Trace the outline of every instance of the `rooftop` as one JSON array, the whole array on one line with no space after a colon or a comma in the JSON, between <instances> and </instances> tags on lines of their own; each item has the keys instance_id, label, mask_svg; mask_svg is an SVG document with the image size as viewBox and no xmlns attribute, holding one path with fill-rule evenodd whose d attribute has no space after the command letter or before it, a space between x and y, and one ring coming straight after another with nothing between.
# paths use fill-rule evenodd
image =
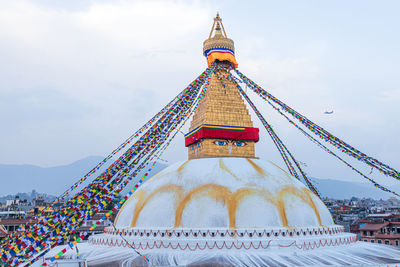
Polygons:
<instances>
[{"instance_id":1,"label":"rooftop","mask_svg":"<svg viewBox=\"0 0 400 267\"><path fill-rule=\"evenodd\" d=\"M400 234L394 234L378 233L380 234L376 234L375 237L375 238L388 239L400 239Z\"/></svg>"},{"instance_id":2,"label":"rooftop","mask_svg":"<svg viewBox=\"0 0 400 267\"><path fill-rule=\"evenodd\" d=\"M388 225L390 223L386 222L385 223L371 224L367 224L359 228L361 229L358 230L370 230L374 231L375 230L379 230L384 227Z\"/></svg>"},{"instance_id":3,"label":"rooftop","mask_svg":"<svg viewBox=\"0 0 400 267\"><path fill-rule=\"evenodd\" d=\"M381 214L369 214L368 217L389 217L393 215L390 213L383 213Z\"/></svg>"}]
</instances>

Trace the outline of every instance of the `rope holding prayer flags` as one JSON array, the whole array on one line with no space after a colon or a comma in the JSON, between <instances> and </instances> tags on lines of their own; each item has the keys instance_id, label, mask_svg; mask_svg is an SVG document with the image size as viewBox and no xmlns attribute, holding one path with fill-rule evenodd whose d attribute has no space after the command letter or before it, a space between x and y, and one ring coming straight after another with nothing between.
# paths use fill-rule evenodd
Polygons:
<instances>
[{"instance_id":1,"label":"rope holding prayer flags","mask_svg":"<svg viewBox=\"0 0 400 267\"><path fill-rule=\"evenodd\" d=\"M381 185L358 170L346 161L332 151L308 133L286 115L278 108L272 103L270 101L266 100L278 113L288 120L288 122L294 126L311 141L316 144L331 155L335 157L347 166L357 173L370 182L376 187L382 190L383 191L394 194L396 196L400 197L400 195L394 191L391 190Z\"/></svg>"},{"instance_id":2,"label":"rope holding prayer flags","mask_svg":"<svg viewBox=\"0 0 400 267\"><path fill-rule=\"evenodd\" d=\"M265 100L268 99L275 103L284 111L291 115L310 130L312 132L320 138L336 147L340 151L378 170L385 175L390 176L400 181L400 172L374 158L369 156L350 145L327 131L296 111L263 89L252 81L239 71L240 70L234 69L235 72L245 84L257 94Z\"/></svg>"},{"instance_id":3,"label":"rope holding prayer flags","mask_svg":"<svg viewBox=\"0 0 400 267\"><path fill-rule=\"evenodd\" d=\"M282 157L291 175L295 176L298 180L299 179L298 175L292 164L289 159L285 150L283 147L284 146L280 139L279 138L275 133L272 128L265 119L262 118L261 120L263 124L270 136L272 140ZM217 75L219 79L222 84L225 84L222 77L217 74ZM259 110L254 110L255 107L252 106L252 107L258 117L262 115L257 111ZM229 69L223 69L228 73Z\"/></svg>"},{"instance_id":4,"label":"rope holding prayer flags","mask_svg":"<svg viewBox=\"0 0 400 267\"><path fill-rule=\"evenodd\" d=\"M166 148L171 140L171 135L174 130L187 120L197 106L200 99L204 96L204 92L209 82L211 72L214 67L214 63L183 91L170 107L149 126L145 126L145 132L134 145L129 148L125 153L93 181L58 209L52 215L40 218L37 223L26 227L26 231L21 231L7 239L8 246L2 246L2 262L16 265L28 261L34 262L41 255L73 234L78 227L91 216L102 209L116 197L121 191L150 161L154 160L154 164L161 155L157 152ZM149 174L147 172L131 192L131 195ZM118 207L115 207L100 220L108 218ZM86 235L81 236L70 245L71 248ZM64 254L68 247L54 257L57 258ZM97 227L97 223L92 226L91 230ZM121 205L127 198L117 204Z\"/></svg>"},{"instance_id":5,"label":"rope holding prayer flags","mask_svg":"<svg viewBox=\"0 0 400 267\"><path fill-rule=\"evenodd\" d=\"M289 122L289 123L293 125L302 132L305 136L324 150L341 161L343 163L357 173L370 182L376 187L386 192L391 193L397 196L400 196L399 194L381 185L358 170L346 161L332 151L313 137L309 134L286 115L283 113L281 109L277 107L271 102L269 98L267 98L261 97L269 104L281 115L286 118ZM238 79L229 73L229 74L236 83L238 82ZM242 79L242 82L244 82L243 80L244 74L238 76ZM273 102L278 102L283 103L278 100ZM234 70L238 73L239 75L238 70ZM245 84L248 86L247 82ZM260 89L259 92L263 89ZM307 184L309 183L306 180ZM321 137L320 134L319 137ZM297 162L296 165L298 165ZM267 94L262 94L265 95Z\"/></svg>"},{"instance_id":6,"label":"rope holding prayer flags","mask_svg":"<svg viewBox=\"0 0 400 267\"><path fill-rule=\"evenodd\" d=\"M155 158L161 157L162 154L176 135L180 130L180 129L185 123L188 119L193 113L196 109L201 99L203 98L209 82L209 77L208 77L204 85L204 90L200 92L199 96L194 105L194 107L191 112L188 113L184 121L181 125L175 132L173 136L168 140L160 152L158 156L156 155L155 154ZM144 180L144 177L146 177L148 173L145 174L145 175L133 189L118 203L116 207L111 210L110 213L118 208L131 196ZM87 231L81 235L81 236L78 242L83 239L83 237L87 235ZM59 254L61 255L63 254L67 251L64 248ZM68 247L72 248L77 243L73 243ZM54 258L50 259L51 262L55 261L56 257L52 257ZM43 266L47 266L47 262L41 265ZM150 167L151 170L154 166L155 162L154 162L151 168ZM96 227L97 223L93 225Z\"/></svg>"},{"instance_id":7,"label":"rope holding prayer flags","mask_svg":"<svg viewBox=\"0 0 400 267\"><path fill-rule=\"evenodd\" d=\"M273 139L275 139L274 143L280 147L281 147L280 152L283 157L288 168L296 178L300 180L300 179L295 169L291 164L289 157L293 162L297 168L300 172L309 189L320 198L322 197L317 189L311 182L302 169L297 161L292 154L287 148L276 134L272 128L266 121L252 102L248 97L241 87L237 84L239 90L242 95L247 101L250 105L261 121L263 125L267 128L269 128L268 131Z\"/></svg>"},{"instance_id":8,"label":"rope holding prayer flags","mask_svg":"<svg viewBox=\"0 0 400 267\"><path fill-rule=\"evenodd\" d=\"M281 155L290 173L299 180L301 180L295 168L292 164L292 161L301 174L309 189L320 198L321 198L319 191L315 187L308 178L302 169L297 161L292 154L277 135L270 125L261 114L254 104L240 86L230 72L230 69L225 67L220 67L219 69L224 71L226 77L218 77L223 83L223 78L225 78L229 80L235 84L240 93L243 97L248 103L262 123L266 129L274 143Z\"/></svg>"},{"instance_id":9,"label":"rope holding prayer flags","mask_svg":"<svg viewBox=\"0 0 400 267\"><path fill-rule=\"evenodd\" d=\"M105 159L98 164L90 171L77 182L62 194L48 207L44 209L39 216L43 216L46 209L52 207L76 188L85 181L88 177L94 173L99 169L110 159L117 153L127 146L134 138L136 138L145 131L159 119L172 107L173 107L176 102L185 97L185 96L188 91L189 87L183 91L179 94L158 113L150 120L135 133L124 142L116 149L111 152ZM19 231L23 231L26 229L21 229L25 226L23 225L15 232L9 236L2 240L1 244L5 243L11 236ZM201 74L198 79L197 79L190 85L196 85L200 81L202 76L206 74L207 70ZM28 225L35 221L37 217L33 217L28 221Z\"/></svg>"}]
</instances>

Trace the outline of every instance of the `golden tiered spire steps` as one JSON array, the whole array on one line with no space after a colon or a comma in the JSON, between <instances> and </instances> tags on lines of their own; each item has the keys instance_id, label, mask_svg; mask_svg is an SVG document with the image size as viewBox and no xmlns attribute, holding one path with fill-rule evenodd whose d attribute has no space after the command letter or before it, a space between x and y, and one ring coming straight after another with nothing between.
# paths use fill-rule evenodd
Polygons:
<instances>
[{"instance_id":1,"label":"golden tiered spire steps","mask_svg":"<svg viewBox=\"0 0 400 267\"><path fill-rule=\"evenodd\" d=\"M236 87L231 81L224 80L224 88L222 83L218 78L216 74L212 74L209 87L204 97L201 101L193 117L189 132L202 125L210 124L213 125L230 126L253 127L252 120L247 108ZM243 141L244 146L237 146L234 140L214 139L206 139L197 142L189 146L188 155L189 159L217 157L238 157L255 158L255 145L254 141ZM225 145L217 145L216 141L225 142L229 142Z\"/></svg>"},{"instance_id":2,"label":"golden tiered spire steps","mask_svg":"<svg viewBox=\"0 0 400 267\"><path fill-rule=\"evenodd\" d=\"M214 63L218 66L212 76L206 93L204 97L201 101L195 113L188 133L186 139L196 137L190 137L190 134L205 127L213 128L211 130L225 129L229 130L239 128L242 130L246 127L252 128L253 124L248 110L235 84L231 81L225 78L227 74L226 71L230 67L237 67L237 63L234 55L234 41L228 38L222 23L222 20L217 13L208 39L204 41L203 51L207 59L209 65ZM258 129L254 129L257 131L257 140L242 140L240 138L211 138L210 136L197 139L192 139L188 147L188 155L189 159L218 157L234 157L255 158L255 142L258 141ZM242 136L239 134L234 134L234 136Z\"/></svg>"}]
</instances>

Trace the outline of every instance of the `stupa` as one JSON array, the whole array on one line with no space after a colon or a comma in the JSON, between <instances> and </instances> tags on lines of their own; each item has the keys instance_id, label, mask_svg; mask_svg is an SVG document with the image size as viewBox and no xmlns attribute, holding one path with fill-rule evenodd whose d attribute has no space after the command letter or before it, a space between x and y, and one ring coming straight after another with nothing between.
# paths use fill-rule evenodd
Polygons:
<instances>
[{"instance_id":1,"label":"stupa","mask_svg":"<svg viewBox=\"0 0 400 267\"><path fill-rule=\"evenodd\" d=\"M228 81L221 82L217 73L212 75L209 87L193 117L189 130L185 137L185 144L188 149L188 160L171 165L156 174L135 192L120 210L113 227L106 228L105 233L91 236L87 243L77 244L81 257L85 258L89 266L318 266L331 265L373 266L400 262L400 250L389 246L358 242L356 235L344 232L344 227L334 224L330 212L321 200L304 185L273 162L257 158L255 147L259 139L258 129L254 127L249 111L234 84ZM226 34L221 18L217 14L208 39L204 43L204 54L209 65L213 63L236 68L238 64L235 58L234 43ZM148 258L148 263L128 246L126 240ZM65 255L73 256L75 252L71 251Z\"/></svg>"}]
</instances>

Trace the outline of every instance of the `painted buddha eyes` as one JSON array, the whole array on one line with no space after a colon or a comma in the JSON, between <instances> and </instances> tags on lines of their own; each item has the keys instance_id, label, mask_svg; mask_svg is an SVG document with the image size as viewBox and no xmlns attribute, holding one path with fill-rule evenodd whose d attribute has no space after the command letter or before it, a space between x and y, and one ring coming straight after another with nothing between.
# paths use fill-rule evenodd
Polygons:
<instances>
[{"instance_id":1,"label":"painted buddha eyes","mask_svg":"<svg viewBox=\"0 0 400 267\"><path fill-rule=\"evenodd\" d=\"M222 140L216 140L218 141L214 141L214 144L219 146L223 146L228 145L228 141ZM234 141L231 143L235 146L239 147L243 147L247 144L245 142L239 141Z\"/></svg>"},{"instance_id":2,"label":"painted buddha eyes","mask_svg":"<svg viewBox=\"0 0 400 267\"><path fill-rule=\"evenodd\" d=\"M227 141L224 141L218 140L213 143L220 146L224 146L227 145Z\"/></svg>"},{"instance_id":3,"label":"painted buddha eyes","mask_svg":"<svg viewBox=\"0 0 400 267\"><path fill-rule=\"evenodd\" d=\"M244 142L238 141L234 141L233 144L238 147L243 147L247 144Z\"/></svg>"}]
</instances>

